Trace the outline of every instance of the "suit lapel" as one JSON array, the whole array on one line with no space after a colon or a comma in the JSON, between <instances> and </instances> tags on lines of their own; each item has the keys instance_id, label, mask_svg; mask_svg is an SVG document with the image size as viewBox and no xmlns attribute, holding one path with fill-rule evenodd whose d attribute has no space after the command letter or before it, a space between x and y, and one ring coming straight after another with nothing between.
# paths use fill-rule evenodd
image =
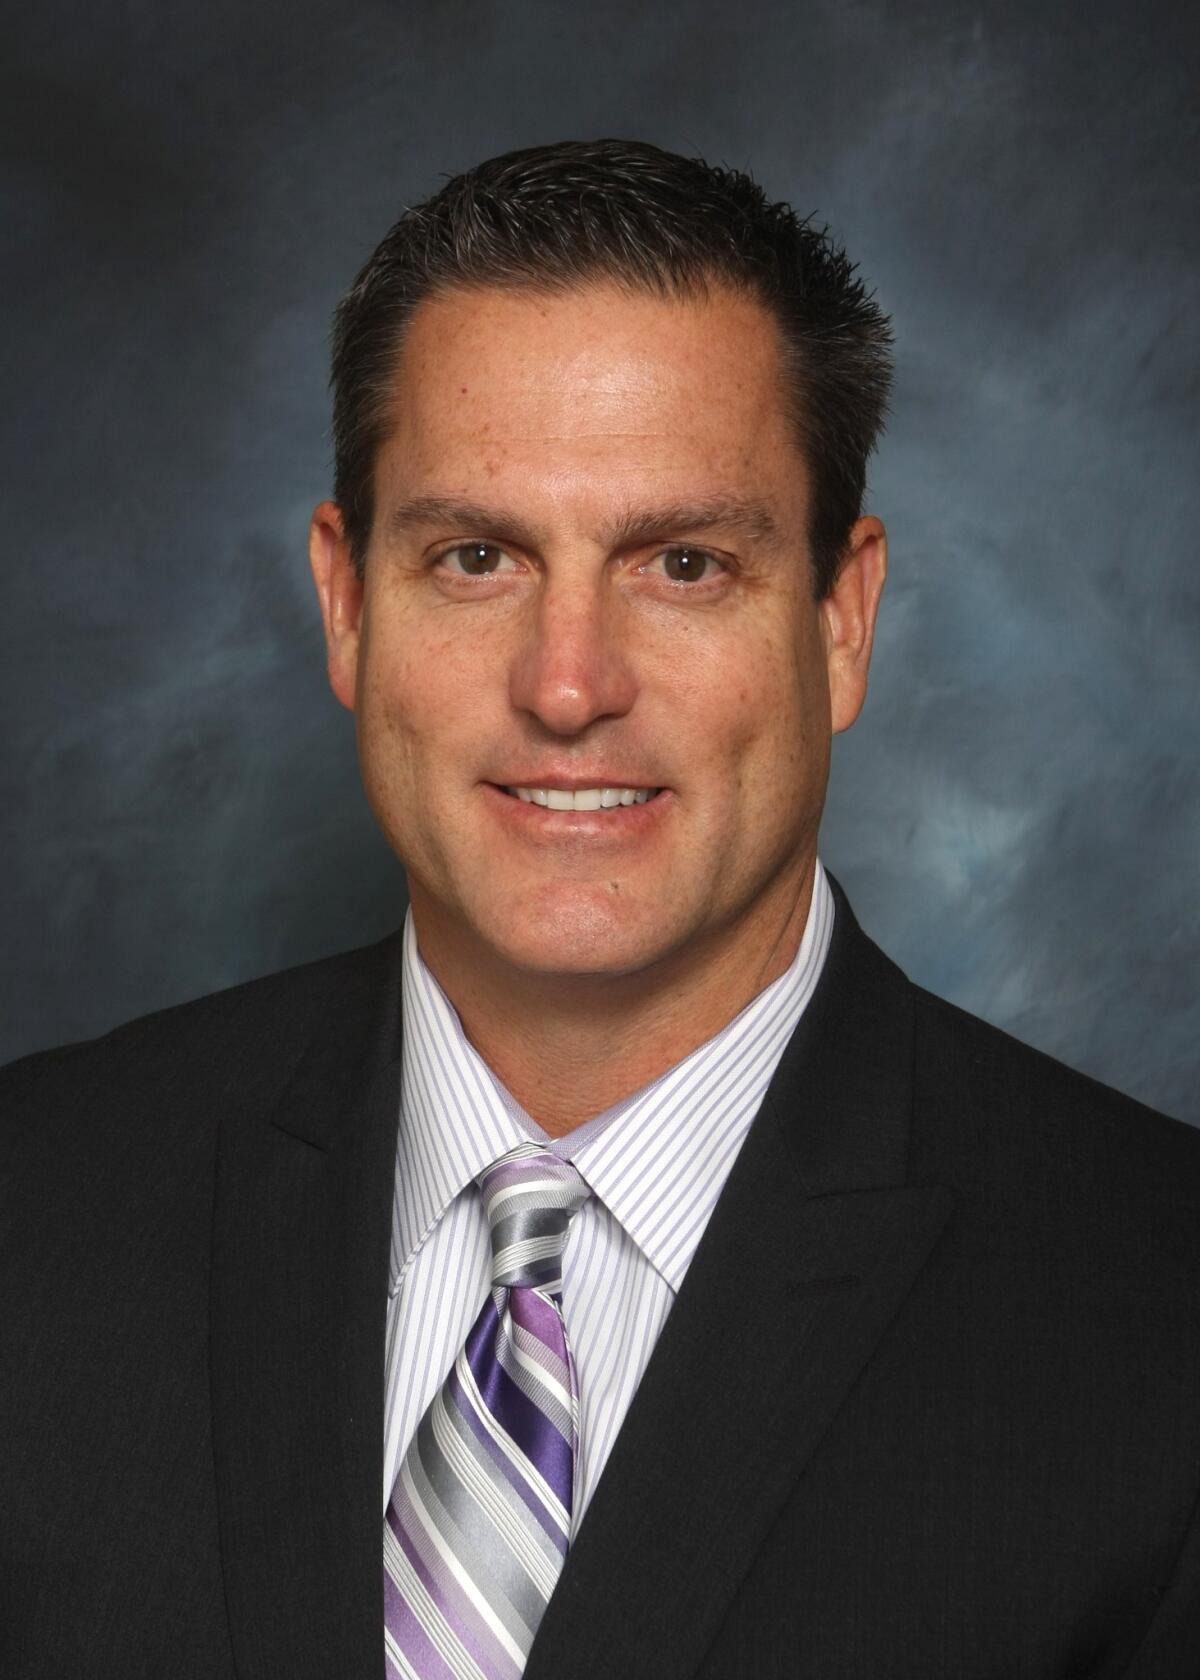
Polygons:
<instances>
[{"instance_id":1,"label":"suit lapel","mask_svg":"<svg viewBox=\"0 0 1200 1680\"><path fill-rule=\"evenodd\" d=\"M821 984L777 1072L693 1261L554 1594L526 1668L527 1680L643 1672L669 1680L694 1674L763 1538L912 1285L952 1209L946 1189L904 1184L911 1108L912 1012L910 985L860 932L837 885L835 935ZM381 1527L383 1348L399 1074L399 939L338 965L326 965L301 1025L291 1021L293 1073L273 1103L235 1103L221 1125L213 1249L212 1360L214 1443L224 1569L235 1663L246 1680L315 1680L382 1673Z\"/></svg>"},{"instance_id":2,"label":"suit lapel","mask_svg":"<svg viewBox=\"0 0 1200 1680\"><path fill-rule=\"evenodd\" d=\"M212 1359L214 1442L223 1562L235 1663L244 1680L326 1680L330 1675L382 1673L381 1531L383 1348L399 1076L399 939L351 959L323 966L295 1070L271 1108L226 1117L219 1147L213 1254Z\"/></svg>"},{"instance_id":3,"label":"suit lapel","mask_svg":"<svg viewBox=\"0 0 1200 1680\"><path fill-rule=\"evenodd\" d=\"M951 1212L952 1197L944 1187L905 1185L911 1103L912 1001L909 983L859 931L837 884L835 934L820 986L782 1060L699 1247L593 1498L531 1652L525 1680L651 1672L661 1680L694 1674L766 1532L909 1291Z\"/></svg>"}]
</instances>

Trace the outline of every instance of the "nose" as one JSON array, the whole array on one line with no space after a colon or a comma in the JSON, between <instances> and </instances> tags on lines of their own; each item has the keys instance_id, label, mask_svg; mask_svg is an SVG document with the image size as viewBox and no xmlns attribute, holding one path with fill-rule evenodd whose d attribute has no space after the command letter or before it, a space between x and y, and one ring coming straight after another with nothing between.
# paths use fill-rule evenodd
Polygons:
<instances>
[{"instance_id":1,"label":"nose","mask_svg":"<svg viewBox=\"0 0 1200 1680\"><path fill-rule=\"evenodd\" d=\"M623 716L633 707L637 689L634 673L620 635L621 604L603 579L573 579L545 582L510 666L510 699L515 708L532 717L557 736L576 735L601 719Z\"/></svg>"}]
</instances>

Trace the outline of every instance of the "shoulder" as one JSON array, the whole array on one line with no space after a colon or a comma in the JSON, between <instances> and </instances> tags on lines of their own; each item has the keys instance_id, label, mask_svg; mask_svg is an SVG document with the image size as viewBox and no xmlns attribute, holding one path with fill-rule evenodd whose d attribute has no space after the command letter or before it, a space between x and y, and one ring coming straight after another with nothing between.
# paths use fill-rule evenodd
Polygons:
<instances>
[{"instance_id":1,"label":"shoulder","mask_svg":"<svg viewBox=\"0 0 1200 1680\"><path fill-rule=\"evenodd\" d=\"M0 1169L19 1151L23 1139L36 1133L44 1148L58 1127L72 1132L129 1130L150 1113L160 1127L199 1113L217 1114L233 1095L282 1083L319 1025L331 1033L360 1033L376 1019L390 983L398 985L400 936L394 933L379 942L267 975L126 1022L97 1038L37 1052L0 1068Z\"/></svg>"},{"instance_id":2,"label":"shoulder","mask_svg":"<svg viewBox=\"0 0 1200 1680\"><path fill-rule=\"evenodd\" d=\"M1049 1123L1081 1122L1137 1146L1163 1151L1167 1157L1200 1161L1200 1131L1076 1070L951 1003L915 985L917 1070L958 1094L1006 1111L1014 1120L1022 1114L1036 1114Z\"/></svg>"},{"instance_id":3,"label":"shoulder","mask_svg":"<svg viewBox=\"0 0 1200 1680\"><path fill-rule=\"evenodd\" d=\"M1195 1205L1200 1195L1200 1129L1157 1111L1059 1061L915 984L862 930L838 881L829 875L837 913L826 968L810 1011L828 1068L834 1068L843 1087L851 1070L850 1086L860 1102L879 1101L882 1085L911 1118L909 1173L932 1183L945 1173L968 1190L1028 1192L1038 1184L1054 1187L1065 1203L1090 1194L1103 1200L1170 1193Z\"/></svg>"},{"instance_id":4,"label":"shoulder","mask_svg":"<svg viewBox=\"0 0 1200 1680\"><path fill-rule=\"evenodd\" d=\"M1183 1278L1200 1279L1195 1233L1200 1215L1200 1129L1151 1108L1075 1070L924 990L915 986L911 1176L951 1181L977 1210L990 1209L994 1238L1006 1248L1010 1240L1077 1243L1094 1254L1098 1270L1122 1256L1124 1265L1140 1267L1148 1279L1165 1267Z\"/></svg>"}]
</instances>

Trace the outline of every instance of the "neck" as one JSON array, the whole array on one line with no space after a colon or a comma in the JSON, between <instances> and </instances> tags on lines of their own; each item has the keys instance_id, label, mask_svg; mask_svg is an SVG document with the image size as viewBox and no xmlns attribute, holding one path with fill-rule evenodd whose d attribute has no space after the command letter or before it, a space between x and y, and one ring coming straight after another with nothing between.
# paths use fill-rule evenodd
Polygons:
<instances>
[{"instance_id":1,"label":"neck","mask_svg":"<svg viewBox=\"0 0 1200 1680\"><path fill-rule=\"evenodd\" d=\"M515 969L492 953L460 948L455 940L435 935L414 894L414 922L422 958L456 1009L467 1037L504 1087L549 1136L563 1136L660 1076L721 1030L791 965L803 936L812 899L815 860L810 860L798 884L781 900L724 935L714 935L704 947L630 975L565 977Z\"/></svg>"}]
</instances>

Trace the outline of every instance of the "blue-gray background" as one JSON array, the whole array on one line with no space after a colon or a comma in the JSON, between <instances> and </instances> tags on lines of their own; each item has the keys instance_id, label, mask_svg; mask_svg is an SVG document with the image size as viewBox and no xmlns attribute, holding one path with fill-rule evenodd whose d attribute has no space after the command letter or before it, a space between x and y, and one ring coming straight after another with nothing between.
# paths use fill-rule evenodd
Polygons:
<instances>
[{"instance_id":1,"label":"blue-gray background","mask_svg":"<svg viewBox=\"0 0 1200 1680\"><path fill-rule=\"evenodd\" d=\"M889 522L893 563L868 711L838 748L823 850L868 928L919 981L1141 1099L1200 1122L1198 657L1200 630L1194 442L1197 401L1195 32L1185 5L875 3L495 4L293 0L287 5L157 3L43 8L6 27L3 79L3 639L3 1059L383 932L401 917L403 883L359 792L350 721L328 694L305 554L305 521L329 483L325 333L335 298L398 211L483 155L564 136L634 135L753 170L771 192L831 223L895 317L900 349L894 417L872 475L871 507Z\"/></svg>"}]
</instances>

